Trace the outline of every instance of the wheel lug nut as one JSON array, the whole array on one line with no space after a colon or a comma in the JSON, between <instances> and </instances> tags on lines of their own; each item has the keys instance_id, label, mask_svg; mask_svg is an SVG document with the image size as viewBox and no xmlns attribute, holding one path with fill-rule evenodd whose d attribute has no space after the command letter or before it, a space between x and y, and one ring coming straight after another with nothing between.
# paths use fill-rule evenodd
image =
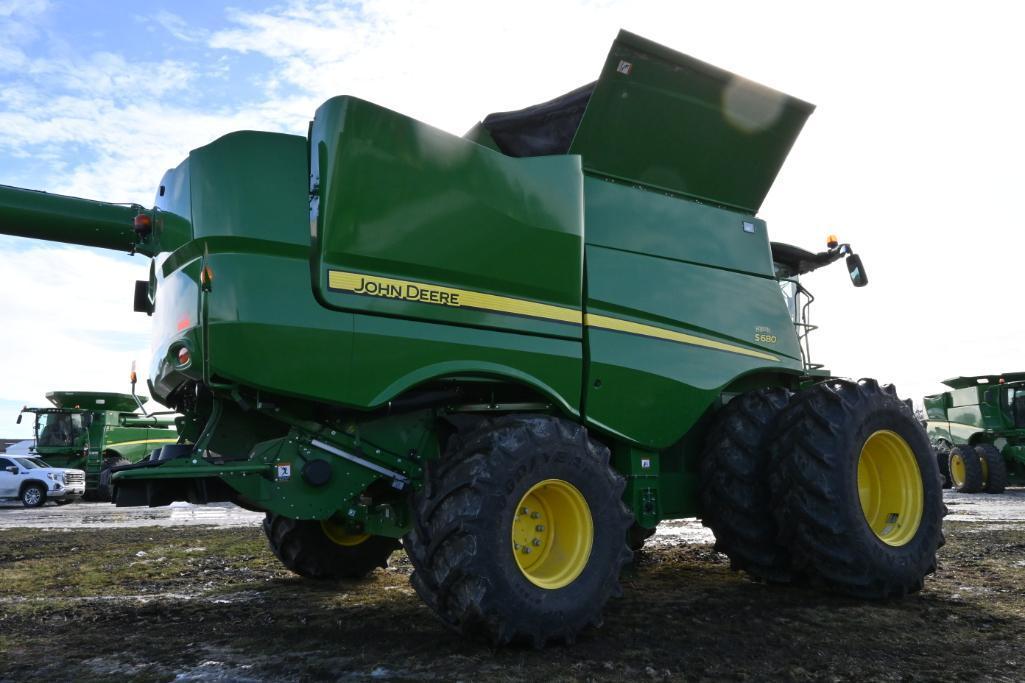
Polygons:
<instances>
[{"instance_id":1,"label":"wheel lug nut","mask_svg":"<svg viewBox=\"0 0 1025 683\"><path fill-rule=\"evenodd\" d=\"M532 542L535 547L542 545L540 539L535 538Z\"/></svg>"},{"instance_id":2,"label":"wheel lug nut","mask_svg":"<svg viewBox=\"0 0 1025 683\"><path fill-rule=\"evenodd\" d=\"M514 542L514 548L515 550L519 550L521 548L520 544Z\"/></svg>"},{"instance_id":3,"label":"wheel lug nut","mask_svg":"<svg viewBox=\"0 0 1025 683\"><path fill-rule=\"evenodd\" d=\"M523 546L522 548L522 552L525 554L529 554L531 552L531 548L528 546Z\"/></svg>"},{"instance_id":4,"label":"wheel lug nut","mask_svg":"<svg viewBox=\"0 0 1025 683\"><path fill-rule=\"evenodd\" d=\"M538 512L532 512L530 515L532 519L539 519L540 517L540 513Z\"/></svg>"},{"instance_id":5,"label":"wheel lug nut","mask_svg":"<svg viewBox=\"0 0 1025 683\"><path fill-rule=\"evenodd\" d=\"M520 515L527 515L529 512L528 508L524 507L522 507L519 512Z\"/></svg>"},{"instance_id":6,"label":"wheel lug nut","mask_svg":"<svg viewBox=\"0 0 1025 683\"><path fill-rule=\"evenodd\" d=\"M538 532L543 532L544 530L544 526L542 525L537 525L534 529Z\"/></svg>"}]
</instances>

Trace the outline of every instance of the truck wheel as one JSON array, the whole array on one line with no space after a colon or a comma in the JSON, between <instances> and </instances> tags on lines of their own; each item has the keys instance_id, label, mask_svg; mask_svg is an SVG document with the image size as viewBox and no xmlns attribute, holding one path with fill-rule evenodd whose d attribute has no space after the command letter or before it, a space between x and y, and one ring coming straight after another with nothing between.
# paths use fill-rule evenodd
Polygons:
<instances>
[{"instance_id":1,"label":"truck wheel","mask_svg":"<svg viewBox=\"0 0 1025 683\"><path fill-rule=\"evenodd\" d=\"M950 443L941 439L936 442L934 446L934 450L936 454L937 462L942 481L942 488L947 489L952 487L952 483L950 478L949 461Z\"/></svg>"},{"instance_id":2,"label":"truck wheel","mask_svg":"<svg viewBox=\"0 0 1025 683\"><path fill-rule=\"evenodd\" d=\"M99 474L99 483L94 497L96 500L107 501L111 501L111 489L110 484L111 474L111 468L131 464L130 461L119 456L106 458Z\"/></svg>"},{"instance_id":3,"label":"truck wheel","mask_svg":"<svg viewBox=\"0 0 1025 683\"><path fill-rule=\"evenodd\" d=\"M937 550L943 543L941 523L945 512L936 462L925 432L891 386L882 387L874 380L831 380L811 387L797 395L781 417L782 430L773 444L771 480L775 514L782 540L791 550L794 568L807 575L813 583L847 595L877 599L903 595L921 589L924 576L935 571Z\"/></svg>"},{"instance_id":4,"label":"truck wheel","mask_svg":"<svg viewBox=\"0 0 1025 683\"><path fill-rule=\"evenodd\" d=\"M634 552L638 552L643 548L645 541L656 533L656 529L643 527L634 522L631 526L627 533L627 544L630 550Z\"/></svg>"},{"instance_id":5,"label":"truck wheel","mask_svg":"<svg viewBox=\"0 0 1025 683\"><path fill-rule=\"evenodd\" d=\"M419 594L447 625L465 635L482 636L497 645L515 641L528 642L539 648L552 639L572 642L581 630L600 623L602 610L609 597L621 594L618 580L622 567L633 557L625 542L633 518L621 500L626 481L609 466L609 449L590 439L584 427L552 417L521 415L486 421L469 435L450 439L444 458L429 465L425 487L414 498L414 525L403 541L415 569L411 582Z\"/></svg>"},{"instance_id":6,"label":"truck wheel","mask_svg":"<svg viewBox=\"0 0 1025 683\"><path fill-rule=\"evenodd\" d=\"M966 493L976 493L982 491L985 483L983 468L981 458L971 445L956 445L951 450L949 456L949 469L953 488L959 492Z\"/></svg>"},{"instance_id":7,"label":"truck wheel","mask_svg":"<svg viewBox=\"0 0 1025 683\"><path fill-rule=\"evenodd\" d=\"M990 493L1003 493L1007 485L1008 475L1006 464L1001 452L992 443L982 443L975 448L981 458L984 465L985 483L985 492Z\"/></svg>"},{"instance_id":8,"label":"truck wheel","mask_svg":"<svg viewBox=\"0 0 1025 683\"><path fill-rule=\"evenodd\" d=\"M397 539L366 534L349 535L344 528L329 521L309 520L298 520L267 512L263 524L263 530L268 539L271 550L287 569L306 578L335 580L363 578L377 567L386 568L388 559L392 552L400 547Z\"/></svg>"},{"instance_id":9,"label":"truck wheel","mask_svg":"<svg viewBox=\"0 0 1025 683\"><path fill-rule=\"evenodd\" d=\"M735 397L721 409L709 433L700 466L703 521L715 534L715 549L729 557L731 569L745 571L756 578L776 582L785 582L791 579L789 551L778 542L778 529L773 517L768 479L770 438L778 417L790 400L790 393L786 388L776 387L748 392Z\"/></svg>"},{"instance_id":10,"label":"truck wheel","mask_svg":"<svg viewBox=\"0 0 1025 683\"><path fill-rule=\"evenodd\" d=\"M33 483L26 486L21 492L20 499L25 507L33 508L43 506L46 500L46 490L42 485Z\"/></svg>"}]
</instances>

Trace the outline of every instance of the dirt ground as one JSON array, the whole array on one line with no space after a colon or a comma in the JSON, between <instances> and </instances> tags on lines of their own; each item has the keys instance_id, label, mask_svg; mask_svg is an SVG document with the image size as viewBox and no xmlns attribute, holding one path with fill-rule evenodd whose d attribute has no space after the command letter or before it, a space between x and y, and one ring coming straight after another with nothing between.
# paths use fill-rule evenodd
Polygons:
<instances>
[{"instance_id":1,"label":"dirt ground","mask_svg":"<svg viewBox=\"0 0 1025 683\"><path fill-rule=\"evenodd\" d=\"M407 680L831 680L1023 680L1025 674L1025 489L998 496L948 496L947 545L940 552L940 567L920 594L895 602L865 603L798 589L758 585L732 572L694 522L661 528L623 579L625 597L610 602L603 628L586 632L573 647L493 649L457 638L440 625L407 584L411 567L401 551L392 556L392 567L358 583L319 583L300 579L282 569L267 548L261 531L243 516L224 526L17 527L18 508L0 508L0 680L158 681ZM64 506L59 515L71 514L76 506Z\"/></svg>"}]
</instances>

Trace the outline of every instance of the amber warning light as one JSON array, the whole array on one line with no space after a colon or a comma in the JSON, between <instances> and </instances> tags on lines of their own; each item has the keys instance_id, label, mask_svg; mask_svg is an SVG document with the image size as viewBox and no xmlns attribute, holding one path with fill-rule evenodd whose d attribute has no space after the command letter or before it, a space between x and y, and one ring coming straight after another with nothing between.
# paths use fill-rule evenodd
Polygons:
<instances>
[{"instance_id":1,"label":"amber warning light","mask_svg":"<svg viewBox=\"0 0 1025 683\"><path fill-rule=\"evenodd\" d=\"M839 243L837 235L833 234L829 234L827 237L827 247L831 249L836 248Z\"/></svg>"},{"instance_id":2,"label":"amber warning light","mask_svg":"<svg viewBox=\"0 0 1025 683\"><path fill-rule=\"evenodd\" d=\"M149 235L152 230L152 218L147 214L139 214L134 217L133 226L134 230L139 236L143 237Z\"/></svg>"}]
</instances>

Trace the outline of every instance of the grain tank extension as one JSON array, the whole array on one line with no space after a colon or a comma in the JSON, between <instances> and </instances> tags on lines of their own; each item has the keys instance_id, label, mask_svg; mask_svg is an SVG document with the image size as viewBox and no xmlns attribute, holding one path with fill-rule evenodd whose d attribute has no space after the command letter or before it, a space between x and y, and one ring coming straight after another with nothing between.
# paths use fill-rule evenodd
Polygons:
<instances>
[{"instance_id":1,"label":"grain tank extension","mask_svg":"<svg viewBox=\"0 0 1025 683\"><path fill-rule=\"evenodd\" d=\"M151 394L183 416L180 443L112 475L118 506L231 500L268 513L264 526L272 549L289 569L312 578L359 577L384 564L401 540L414 565L413 586L448 626L495 642L572 640L619 590L619 571L660 520L700 515L735 568L774 582L809 576L814 584L850 595L881 599L917 590L934 567L942 514L938 474L925 433L890 385L833 378L807 357L807 294L798 276L844 257L856 286L867 282L858 256L835 239L819 254L770 241L765 222L755 215L813 106L622 31L595 82L539 106L488 116L461 138L352 96L333 97L318 109L306 137L244 130L195 150L161 179L154 209L117 206L0 188L0 232L131 250L152 258L151 278L136 285L136 308L152 318Z\"/></svg>"}]
</instances>

